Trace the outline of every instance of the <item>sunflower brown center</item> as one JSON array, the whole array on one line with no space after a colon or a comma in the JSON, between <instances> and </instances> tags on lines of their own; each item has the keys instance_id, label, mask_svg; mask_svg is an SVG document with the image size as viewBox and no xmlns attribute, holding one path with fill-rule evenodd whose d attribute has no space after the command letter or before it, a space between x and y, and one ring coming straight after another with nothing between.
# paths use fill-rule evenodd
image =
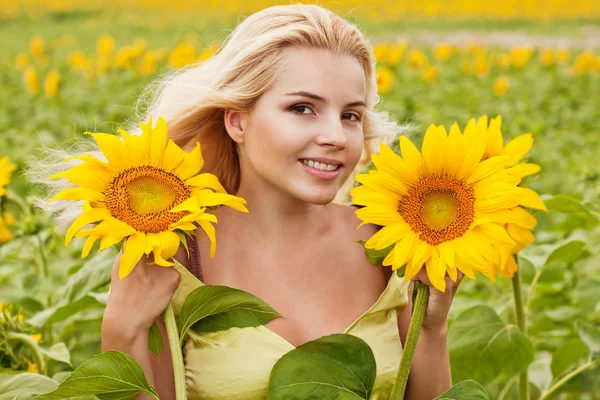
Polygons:
<instances>
[{"instance_id":1,"label":"sunflower brown center","mask_svg":"<svg viewBox=\"0 0 600 400\"><path fill-rule=\"evenodd\" d=\"M174 213L168 211L190 197L191 192L180 178L173 174L152 166L138 166L123 171L112 180L105 191L106 205L112 216L126 223L138 231L149 233L156 233L167 230L170 224L177 221L189 212L185 211Z\"/></svg>"},{"instance_id":2,"label":"sunflower brown center","mask_svg":"<svg viewBox=\"0 0 600 400\"><path fill-rule=\"evenodd\" d=\"M400 202L398 210L406 222L412 227L413 231L420 233L420 238L430 244L434 245L460 237L467 231L474 218L474 196L472 188L462 181L452 177L437 175L433 175L421 179Z\"/></svg>"}]
</instances>

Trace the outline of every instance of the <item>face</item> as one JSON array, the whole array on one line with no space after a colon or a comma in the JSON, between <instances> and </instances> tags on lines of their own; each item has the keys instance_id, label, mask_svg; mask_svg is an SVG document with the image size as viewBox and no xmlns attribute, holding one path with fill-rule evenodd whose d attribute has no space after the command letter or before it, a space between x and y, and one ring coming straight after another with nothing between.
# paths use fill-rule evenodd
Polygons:
<instances>
[{"instance_id":1,"label":"face","mask_svg":"<svg viewBox=\"0 0 600 400\"><path fill-rule=\"evenodd\" d=\"M366 110L365 104L366 87L364 71L356 58L346 55L339 56L323 50L288 49L285 58L285 70L276 84L261 96L255 107L243 122L243 135L238 141L242 176L242 186L274 191L314 204L327 204L335 198L336 193L352 172L360 158L364 144L362 121Z\"/></svg>"}]
</instances>

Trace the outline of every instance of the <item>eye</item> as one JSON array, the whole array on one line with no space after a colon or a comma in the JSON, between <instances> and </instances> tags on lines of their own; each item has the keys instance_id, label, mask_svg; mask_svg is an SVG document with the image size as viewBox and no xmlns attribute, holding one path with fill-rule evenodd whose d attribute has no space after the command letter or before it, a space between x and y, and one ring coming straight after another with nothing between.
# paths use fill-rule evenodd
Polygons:
<instances>
[{"instance_id":1,"label":"eye","mask_svg":"<svg viewBox=\"0 0 600 400\"><path fill-rule=\"evenodd\" d=\"M301 111L299 112L295 110L300 109L307 109L311 110L309 109L311 108L305 105L298 105L291 107L291 111L292 109L295 113L303 115L310 115Z\"/></svg>"},{"instance_id":2,"label":"eye","mask_svg":"<svg viewBox=\"0 0 600 400\"><path fill-rule=\"evenodd\" d=\"M359 122L362 120L359 114L351 113L346 113L342 115L348 115L353 116L357 119L351 120L353 119L349 119L352 121Z\"/></svg>"}]
</instances>

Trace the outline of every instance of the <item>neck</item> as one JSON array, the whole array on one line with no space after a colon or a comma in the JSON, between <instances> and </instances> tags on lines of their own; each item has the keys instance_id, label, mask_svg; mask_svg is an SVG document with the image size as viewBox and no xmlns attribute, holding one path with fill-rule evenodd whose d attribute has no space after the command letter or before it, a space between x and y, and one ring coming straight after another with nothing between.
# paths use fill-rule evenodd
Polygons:
<instances>
[{"instance_id":1,"label":"neck","mask_svg":"<svg viewBox=\"0 0 600 400\"><path fill-rule=\"evenodd\" d=\"M236 194L247 201L248 214L236 212L227 210L228 218L235 218L234 222L239 229L257 238L263 238L271 243L292 243L303 242L303 239L314 240L318 238L329 229L329 219L324 217L330 212L331 204L321 205L309 203L281 191L276 191L271 188L248 187L242 183Z\"/></svg>"}]
</instances>

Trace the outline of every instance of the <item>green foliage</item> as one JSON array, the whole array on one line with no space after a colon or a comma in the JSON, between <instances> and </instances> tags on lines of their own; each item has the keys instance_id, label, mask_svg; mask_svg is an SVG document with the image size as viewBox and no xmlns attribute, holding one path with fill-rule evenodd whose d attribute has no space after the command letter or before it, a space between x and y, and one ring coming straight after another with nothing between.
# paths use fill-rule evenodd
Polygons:
<instances>
[{"instance_id":1,"label":"green foliage","mask_svg":"<svg viewBox=\"0 0 600 400\"><path fill-rule=\"evenodd\" d=\"M529 339L519 331L517 325L505 324L492 308L485 306L477 306L463 312L450 327L448 340L452 366L453 380L463 380L471 378L482 384L486 384L501 376L505 378L511 378L527 367L533 359L533 346Z\"/></svg>"},{"instance_id":2,"label":"green foliage","mask_svg":"<svg viewBox=\"0 0 600 400\"><path fill-rule=\"evenodd\" d=\"M224 286L211 285L199 287L189 294L185 300L178 318L179 335L182 339L189 328L198 333L214 332L228 329L232 327L249 327L261 325L281 315L257 297L244 291Z\"/></svg>"},{"instance_id":3,"label":"green foliage","mask_svg":"<svg viewBox=\"0 0 600 400\"><path fill-rule=\"evenodd\" d=\"M361 339L349 334L335 334L317 339L304 344L287 353L278 360L272 370L269 382L269 390L267 398L271 400L302 400L332 398L348 400L368 399L375 381L376 369L375 359L372 351L368 344Z\"/></svg>"},{"instance_id":4,"label":"green foliage","mask_svg":"<svg viewBox=\"0 0 600 400\"><path fill-rule=\"evenodd\" d=\"M433 400L488 400L490 399L487 393L483 387L478 383L472 380L467 380L459 382L455 385L449 390L440 396Z\"/></svg>"},{"instance_id":5,"label":"green foliage","mask_svg":"<svg viewBox=\"0 0 600 400\"><path fill-rule=\"evenodd\" d=\"M155 390L148 383L141 368L132 357L125 353L114 351L108 351L98 355L83 363L53 391L37 396L37 398L62 399L72 397L93 394L102 400L126 400L131 399L141 392L146 392L158 400L158 396Z\"/></svg>"}]
</instances>

